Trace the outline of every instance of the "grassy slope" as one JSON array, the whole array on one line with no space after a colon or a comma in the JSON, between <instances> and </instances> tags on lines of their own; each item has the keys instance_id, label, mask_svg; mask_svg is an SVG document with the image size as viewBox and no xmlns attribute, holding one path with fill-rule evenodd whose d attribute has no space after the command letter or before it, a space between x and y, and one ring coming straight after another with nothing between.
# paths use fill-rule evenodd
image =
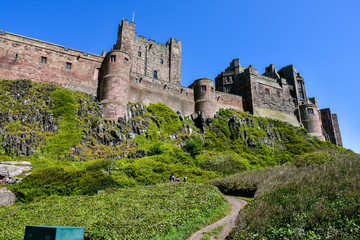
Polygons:
<instances>
[{"instance_id":1,"label":"grassy slope","mask_svg":"<svg viewBox=\"0 0 360 240\"><path fill-rule=\"evenodd\" d=\"M262 169L246 172L224 179L214 181L211 183L224 191L229 189L241 191L251 186L256 186L257 194L253 201L243 210L238 218L237 227L227 239L360 239L360 156L350 152L337 150L312 153L296 158L292 164L266 169Z\"/></svg>"},{"instance_id":2,"label":"grassy slope","mask_svg":"<svg viewBox=\"0 0 360 240\"><path fill-rule=\"evenodd\" d=\"M85 227L85 239L184 239L201 226L209 223L222 216L231 208L217 189L208 185L174 183L123 190L111 190L92 196L60 197L30 204L19 204L15 206L0 209L0 239L7 240L23 239L24 235L25 225L45 225L78 226Z\"/></svg>"}]
</instances>

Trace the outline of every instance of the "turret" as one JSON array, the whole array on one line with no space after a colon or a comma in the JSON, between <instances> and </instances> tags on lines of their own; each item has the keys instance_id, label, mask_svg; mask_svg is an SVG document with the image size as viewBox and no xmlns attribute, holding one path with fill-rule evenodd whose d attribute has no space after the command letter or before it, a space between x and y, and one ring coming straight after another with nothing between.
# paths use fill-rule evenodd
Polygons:
<instances>
[{"instance_id":1,"label":"turret","mask_svg":"<svg viewBox=\"0 0 360 240\"><path fill-rule=\"evenodd\" d=\"M323 133L321 121L321 114L315 98L310 98L308 102L308 103L300 105L299 108L301 117L301 121L303 125L307 130L309 134L320 139L321 140L325 140Z\"/></svg>"},{"instance_id":2,"label":"turret","mask_svg":"<svg viewBox=\"0 0 360 240\"><path fill-rule=\"evenodd\" d=\"M117 41L113 48L114 49L121 50L130 54L132 53L132 49L134 40L136 36L135 28L135 24L134 22L130 22L130 25L128 21L129 20L123 19L119 26L118 35Z\"/></svg>"},{"instance_id":3,"label":"turret","mask_svg":"<svg viewBox=\"0 0 360 240\"><path fill-rule=\"evenodd\" d=\"M205 78L200 78L202 79L197 79L191 86L194 90L195 111L199 111L203 112L206 118L213 118L216 112L215 94L214 83L211 79Z\"/></svg>"},{"instance_id":4,"label":"turret","mask_svg":"<svg viewBox=\"0 0 360 240\"><path fill-rule=\"evenodd\" d=\"M126 112L128 99L128 95L130 82L131 59L129 54L121 50L116 50L112 49L106 56L102 64L103 76L100 83L100 94L99 98L100 102L103 106L103 112L105 118L109 118L115 120L119 117L123 116Z\"/></svg>"}]
</instances>

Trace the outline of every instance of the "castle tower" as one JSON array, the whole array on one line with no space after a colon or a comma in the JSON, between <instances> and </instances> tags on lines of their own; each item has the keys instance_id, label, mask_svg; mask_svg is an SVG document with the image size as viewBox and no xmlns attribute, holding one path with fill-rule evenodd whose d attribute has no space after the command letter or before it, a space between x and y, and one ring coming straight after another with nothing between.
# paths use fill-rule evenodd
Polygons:
<instances>
[{"instance_id":1,"label":"castle tower","mask_svg":"<svg viewBox=\"0 0 360 240\"><path fill-rule=\"evenodd\" d=\"M321 121L321 114L315 98L309 98L309 99L308 103L300 105L299 108L300 113L301 117L301 121L302 123L309 133L311 135L320 139L321 140L325 140L323 133Z\"/></svg>"},{"instance_id":2,"label":"castle tower","mask_svg":"<svg viewBox=\"0 0 360 240\"><path fill-rule=\"evenodd\" d=\"M126 112L127 108L128 96L129 91L130 79L131 59L129 54L121 50L113 49L106 56L102 64L103 77L100 83L100 94L99 98L100 102L103 106L104 117L115 120L119 117L123 116Z\"/></svg>"},{"instance_id":3,"label":"castle tower","mask_svg":"<svg viewBox=\"0 0 360 240\"><path fill-rule=\"evenodd\" d=\"M199 111L203 112L206 118L213 118L216 112L215 93L214 82L210 79L206 78L202 78L200 79L195 80L191 87L195 90L194 91L195 111Z\"/></svg>"}]
</instances>

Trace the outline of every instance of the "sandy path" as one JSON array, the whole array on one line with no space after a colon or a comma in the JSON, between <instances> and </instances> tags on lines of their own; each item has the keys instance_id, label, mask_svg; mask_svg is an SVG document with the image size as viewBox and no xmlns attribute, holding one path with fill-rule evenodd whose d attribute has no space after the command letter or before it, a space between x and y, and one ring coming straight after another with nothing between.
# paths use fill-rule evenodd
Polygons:
<instances>
[{"instance_id":1,"label":"sandy path","mask_svg":"<svg viewBox=\"0 0 360 240\"><path fill-rule=\"evenodd\" d=\"M188 240L201 240L203 233L211 230L221 225L226 224L226 226L224 227L222 232L217 240L224 240L225 238L230 232L235 225L236 219L241 208L242 209L247 203L248 202L239 199L237 198L226 196L225 198L233 205L231 211L228 215L217 222L213 223L214 224L209 225L193 234ZM214 239L216 238L211 238Z\"/></svg>"}]
</instances>

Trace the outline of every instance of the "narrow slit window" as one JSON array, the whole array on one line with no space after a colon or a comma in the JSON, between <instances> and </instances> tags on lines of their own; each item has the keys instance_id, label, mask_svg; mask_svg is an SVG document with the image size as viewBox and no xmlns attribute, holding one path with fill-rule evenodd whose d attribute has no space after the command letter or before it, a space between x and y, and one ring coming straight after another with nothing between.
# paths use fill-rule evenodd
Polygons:
<instances>
[{"instance_id":1,"label":"narrow slit window","mask_svg":"<svg viewBox=\"0 0 360 240\"><path fill-rule=\"evenodd\" d=\"M270 95L270 91L269 88L265 88L265 95Z\"/></svg>"},{"instance_id":2,"label":"narrow slit window","mask_svg":"<svg viewBox=\"0 0 360 240\"><path fill-rule=\"evenodd\" d=\"M153 77L156 78L157 78L157 71L155 69L153 72Z\"/></svg>"},{"instance_id":3,"label":"narrow slit window","mask_svg":"<svg viewBox=\"0 0 360 240\"><path fill-rule=\"evenodd\" d=\"M160 64L163 64L163 59L161 57L160 61Z\"/></svg>"},{"instance_id":4,"label":"narrow slit window","mask_svg":"<svg viewBox=\"0 0 360 240\"><path fill-rule=\"evenodd\" d=\"M300 99L304 99L304 95L302 91L299 91L299 95Z\"/></svg>"},{"instance_id":5,"label":"narrow slit window","mask_svg":"<svg viewBox=\"0 0 360 240\"><path fill-rule=\"evenodd\" d=\"M70 70L72 68L72 64L68 62L66 64L66 69Z\"/></svg>"},{"instance_id":6,"label":"narrow slit window","mask_svg":"<svg viewBox=\"0 0 360 240\"><path fill-rule=\"evenodd\" d=\"M206 92L206 86L201 86L201 90L202 92Z\"/></svg>"},{"instance_id":7,"label":"narrow slit window","mask_svg":"<svg viewBox=\"0 0 360 240\"><path fill-rule=\"evenodd\" d=\"M42 64L46 64L47 62L47 57L41 57L41 62Z\"/></svg>"},{"instance_id":8,"label":"narrow slit window","mask_svg":"<svg viewBox=\"0 0 360 240\"><path fill-rule=\"evenodd\" d=\"M141 57L141 51L138 51L138 56Z\"/></svg>"},{"instance_id":9,"label":"narrow slit window","mask_svg":"<svg viewBox=\"0 0 360 240\"><path fill-rule=\"evenodd\" d=\"M128 62L128 58L124 58L124 63L126 66Z\"/></svg>"},{"instance_id":10,"label":"narrow slit window","mask_svg":"<svg viewBox=\"0 0 360 240\"><path fill-rule=\"evenodd\" d=\"M16 54L15 54L14 59L16 62L18 58L18 54Z\"/></svg>"},{"instance_id":11,"label":"narrow slit window","mask_svg":"<svg viewBox=\"0 0 360 240\"><path fill-rule=\"evenodd\" d=\"M116 62L116 55L111 55L110 58L110 62Z\"/></svg>"}]
</instances>

